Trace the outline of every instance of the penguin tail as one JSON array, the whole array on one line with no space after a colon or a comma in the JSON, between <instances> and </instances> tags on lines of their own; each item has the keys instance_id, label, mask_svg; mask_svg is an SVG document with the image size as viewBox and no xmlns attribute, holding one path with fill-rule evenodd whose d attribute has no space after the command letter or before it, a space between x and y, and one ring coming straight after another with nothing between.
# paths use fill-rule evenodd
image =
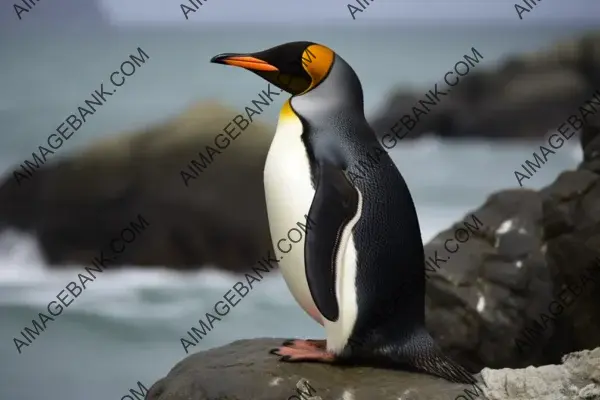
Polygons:
<instances>
[{"instance_id":1,"label":"penguin tail","mask_svg":"<svg viewBox=\"0 0 600 400\"><path fill-rule=\"evenodd\" d=\"M475 384L477 381L470 372L447 356L434 344L433 346L415 356L409 358L410 365L418 370L440 377L452 382L468 384Z\"/></svg>"},{"instance_id":2,"label":"penguin tail","mask_svg":"<svg viewBox=\"0 0 600 400\"><path fill-rule=\"evenodd\" d=\"M445 355L429 334L425 330L420 330L407 339L405 336L403 340L393 343L379 344L372 347L377 350L360 354L360 358L364 361L373 362L377 365L393 368L408 369L440 377L454 383L473 384L478 383L477 379L463 367L449 357Z\"/></svg>"},{"instance_id":3,"label":"penguin tail","mask_svg":"<svg viewBox=\"0 0 600 400\"><path fill-rule=\"evenodd\" d=\"M409 334L400 334L398 339L384 342L367 343L353 339L349 339L351 352L338 358L341 362L345 359L351 363L373 363L377 366L384 366L394 369L408 369L440 377L454 383L475 384L479 382L469 371L446 355L424 328L418 328Z\"/></svg>"}]
</instances>

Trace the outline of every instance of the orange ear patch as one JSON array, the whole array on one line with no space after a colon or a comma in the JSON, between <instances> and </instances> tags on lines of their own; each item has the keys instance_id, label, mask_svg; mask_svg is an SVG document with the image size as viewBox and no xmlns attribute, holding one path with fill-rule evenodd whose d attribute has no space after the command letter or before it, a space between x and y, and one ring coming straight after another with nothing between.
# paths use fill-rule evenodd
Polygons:
<instances>
[{"instance_id":1,"label":"orange ear patch","mask_svg":"<svg viewBox=\"0 0 600 400\"><path fill-rule=\"evenodd\" d=\"M326 47L319 45L311 45L303 52L302 59L302 63L303 67L311 77L312 81L310 86L305 92L309 91L319 83L328 73L333 63L334 57L333 51Z\"/></svg>"}]
</instances>

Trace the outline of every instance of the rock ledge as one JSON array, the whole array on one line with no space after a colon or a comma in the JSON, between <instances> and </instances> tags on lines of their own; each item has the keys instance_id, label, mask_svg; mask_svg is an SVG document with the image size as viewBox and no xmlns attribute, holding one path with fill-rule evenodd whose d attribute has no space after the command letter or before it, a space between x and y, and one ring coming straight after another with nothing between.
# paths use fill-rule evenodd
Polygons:
<instances>
[{"instance_id":1,"label":"rock ledge","mask_svg":"<svg viewBox=\"0 0 600 400\"><path fill-rule=\"evenodd\" d=\"M563 357L563 364L513 370L509 369L494 370L485 368L478 377L481 383L477 386L456 384L428 375L396 370L375 369L368 367L344 367L313 363L296 364L279 362L278 358L269 354L269 349L278 346L285 339L261 339L237 341L225 346L190 355L176 365L167 376L154 384L150 389L146 400L280 400L304 398L297 392L297 386L304 387L305 399L317 400L433 400L471 399L492 400L517 400L600 399L600 348L573 353Z\"/></svg>"}]
</instances>

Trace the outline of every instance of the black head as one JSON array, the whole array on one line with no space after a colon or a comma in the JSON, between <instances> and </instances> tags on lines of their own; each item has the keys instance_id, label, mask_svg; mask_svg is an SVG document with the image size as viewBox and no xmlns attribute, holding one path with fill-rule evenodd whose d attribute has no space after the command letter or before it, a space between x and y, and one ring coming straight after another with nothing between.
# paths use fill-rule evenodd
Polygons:
<instances>
[{"instance_id":1,"label":"black head","mask_svg":"<svg viewBox=\"0 0 600 400\"><path fill-rule=\"evenodd\" d=\"M212 58L210 62L236 66L248 69L271 83L293 95L301 94L316 86L327 74L333 64L334 52L325 46L305 41L300 41L283 44L263 51L252 53L228 53L220 54Z\"/></svg>"}]
</instances>

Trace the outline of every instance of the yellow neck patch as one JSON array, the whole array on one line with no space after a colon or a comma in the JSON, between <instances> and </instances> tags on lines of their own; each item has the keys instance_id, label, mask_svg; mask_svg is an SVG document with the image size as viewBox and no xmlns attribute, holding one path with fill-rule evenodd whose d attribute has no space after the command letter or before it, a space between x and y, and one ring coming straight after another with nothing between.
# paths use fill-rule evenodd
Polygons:
<instances>
[{"instance_id":1,"label":"yellow neck patch","mask_svg":"<svg viewBox=\"0 0 600 400\"><path fill-rule=\"evenodd\" d=\"M287 100L286 100L281 109L279 117L283 122L288 122L292 120L299 120L298 116L296 114L293 110L290 103L290 99L289 99Z\"/></svg>"}]
</instances>

